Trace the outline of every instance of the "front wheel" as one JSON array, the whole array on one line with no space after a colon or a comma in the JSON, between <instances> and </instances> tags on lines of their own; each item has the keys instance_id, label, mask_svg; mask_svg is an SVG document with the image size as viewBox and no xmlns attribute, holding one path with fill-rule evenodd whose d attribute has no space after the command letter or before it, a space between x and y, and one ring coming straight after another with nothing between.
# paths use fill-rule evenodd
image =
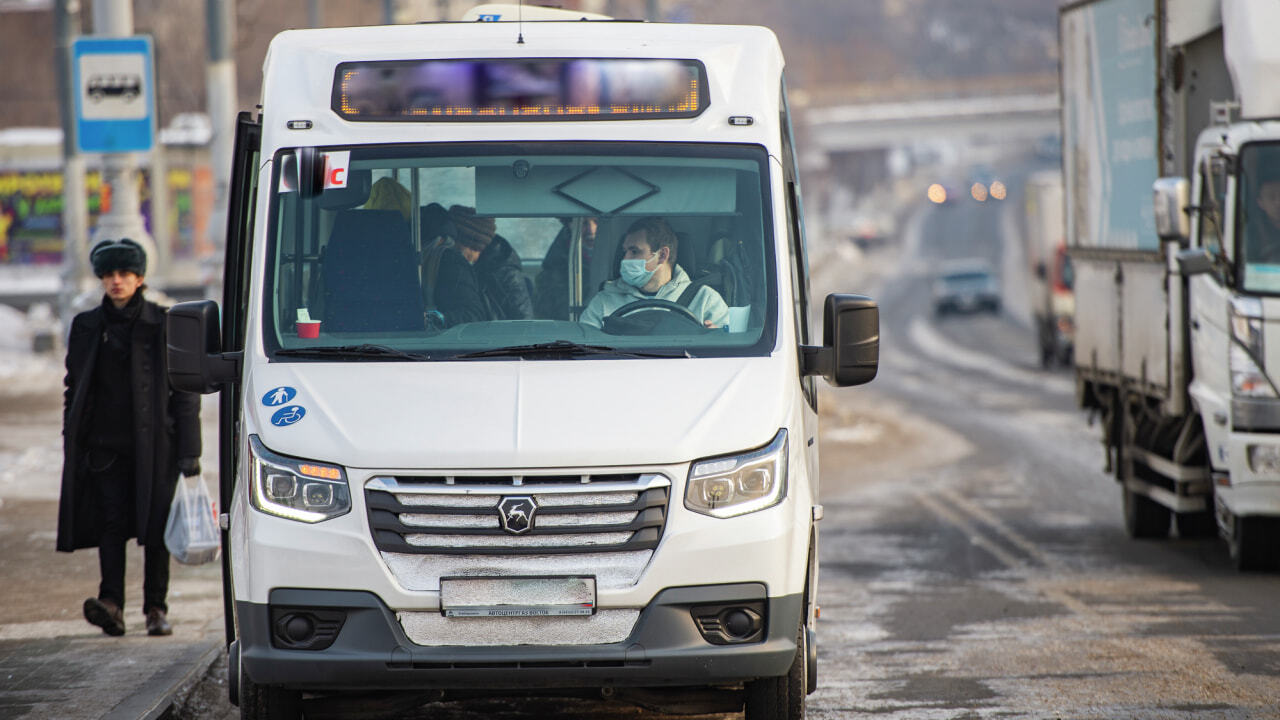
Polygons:
<instances>
[{"instance_id":1,"label":"front wheel","mask_svg":"<svg viewBox=\"0 0 1280 720\"><path fill-rule=\"evenodd\" d=\"M783 676L752 681L745 685L745 720L802 720L806 717L805 702L808 677L808 636L802 623L796 637L796 653L788 672Z\"/></svg>"},{"instance_id":2,"label":"front wheel","mask_svg":"<svg viewBox=\"0 0 1280 720\"><path fill-rule=\"evenodd\" d=\"M238 672L238 697L241 720L301 720L301 692L275 687L260 685L252 681L244 671L241 663Z\"/></svg>"},{"instance_id":3,"label":"front wheel","mask_svg":"<svg viewBox=\"0 0 1280 720\"><path fill-rule=\"evenodd\" d=\"M1280 569L1280 518L1270 517L1238 517L1234 518L1232 533L1229 539L1229 549L1232 560L1238 571L1263 571Z\"/></svg>"}]
</instances>

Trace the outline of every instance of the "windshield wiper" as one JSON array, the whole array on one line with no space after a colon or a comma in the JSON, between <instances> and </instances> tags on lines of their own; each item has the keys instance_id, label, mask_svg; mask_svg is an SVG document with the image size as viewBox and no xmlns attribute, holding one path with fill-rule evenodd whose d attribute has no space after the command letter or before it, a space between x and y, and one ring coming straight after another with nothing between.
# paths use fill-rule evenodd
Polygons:
<instances>
[{"instance_id":1,"label":"windshield wiper","mask_svg":"<svg viewBox=\"0 0 1280 720\"><path fill-rule=\"evenodd\" d=\"M319 357L368 358L421 361L431 359L430 355L423 353L408 352L383 345L369 344L359 344L355 345L306 347L282 349L276 352L276 356Z\"/></svg>"},{"instance_id":2,"label":"windshield wiper","mask_svg":"<svg viewBox=\"0 0 1280 720\"><path fill-rule=\"evenodd\" d=\"M496 357L549 358L569 358L593 355L605 355L638 358L689 358L694 357L686 351L678 353L662 353L642 351L632 351L600 345L590 345L561 340L551 342L510 346L466 353L456 355L454 359L470 359Z\"/></svg>"}]
</instances>

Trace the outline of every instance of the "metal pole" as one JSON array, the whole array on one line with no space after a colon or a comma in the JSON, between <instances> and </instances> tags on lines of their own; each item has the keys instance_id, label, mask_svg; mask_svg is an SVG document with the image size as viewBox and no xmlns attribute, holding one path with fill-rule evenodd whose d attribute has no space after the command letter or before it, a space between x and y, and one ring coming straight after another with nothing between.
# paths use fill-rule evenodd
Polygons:
<instances>
[{"instance_id":1,"label":"metal pole","mask_svg":"<svg viewBox=\"0 0 1280 720\"><path fill-rule=\"evenodd\" d=\"M307 11L308 27L313 28L318 28L321 24L321 13L319 5L319 0L307 0Z\"/></svg>"},{"instance_id":2,"label":"metal pole","mask_svg":"<svg viewBox=\"0 0 1280 720\"><path fill-rule=\"evenodd\" d=\"M659 19L659 4L658 0L646 0L646 20L650 22L657 22Z\"/></svg>"},{"instance_id":3,"label":"metal pole","mask_svg":"<svg viewBox=\"0 0 1280 720\"><path fill-rule=\"evenodd\" d=\"M234 0L206 0L206 16L208 59L206 77L208 110L211 124L210 159L214 190L214 200L209 225L209 231L215 267L220 269L225 247L227 212L237 99L235 78L234 41ZM221 272L212 272L211 276L215 284L220 285ZM221 297L220 288L209 288L212 293L210 297Z\"/></svg>"},{"instance_id":4,"label":"metal pole","mask_svg":"<svg viewBox=\"0 0 1280 720\"><path fill-rule=\"evenodd\" d=\"M92 237L93 244L105 239L130 238L140 243L147 251L149 266L157 263L157 249L145 226L141 215L137 181L137 160L133 154L104 154L103 182L110 187L111 204L109 212L100 215ZM134 34L133 16L130 0L100 0L92 4L94 35L110 37L128 37Z\"/></svg>"},{"instance_id":5,"label":"metal pole","mask_svg":"<svg viewBox=\"0 0 1280 720\"><path fill-rule=\"evenodd\" d=\"M384 24L395 24L395 0L383 0L383 20Z\"/></svg>"},{"instance_id":6,"label":"metal pole","mask_svg":"<svg viewBox=\"0 0 1280 720\"><path fill-rule=\"evenodd\" d=\"M78 295L93 288L92 276L89 271L87 255L87 207L84 158L78 153L76 138L75 105L76 89L72 87L71 48L75 36L79 34L80 9L78 0L56 0L54 9L55 41L54 49L62 130L63 180L63 202L62 217L63 251L58 302L58 313L65 333L69 329L71 320L77 310L75 301Z\"/></svg>"}]
</instances>

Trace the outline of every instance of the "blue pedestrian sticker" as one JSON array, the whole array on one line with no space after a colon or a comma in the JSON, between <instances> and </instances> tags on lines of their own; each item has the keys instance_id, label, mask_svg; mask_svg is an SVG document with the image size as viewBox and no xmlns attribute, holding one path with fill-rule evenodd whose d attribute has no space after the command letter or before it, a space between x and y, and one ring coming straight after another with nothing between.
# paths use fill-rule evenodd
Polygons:
<instances>
[{"instance_id":1,"label":"blue pedestrian sticker","mask_svg":"<svg viewBox=\"0 0 1280 720\"><path fill-rule=\"evenodd\" d=\"M301 420L304 416L306 412L305 408L297 405L294 405L278 409L272 416L271 421L273 425L283 427L291 425Z\"/></svg>"},{"instance_id":2,"label":"blue pedestrian sticker","mask_svg":"<svg viewBox=\"0 0 1280 720\"><path fill-rule=\"evenodd\" d=\"M295 397L297 391L293 388L288 386L281 386L268 391L262 398L262 403L268 407L285 405Z\"/></svg>"}]
</instances>

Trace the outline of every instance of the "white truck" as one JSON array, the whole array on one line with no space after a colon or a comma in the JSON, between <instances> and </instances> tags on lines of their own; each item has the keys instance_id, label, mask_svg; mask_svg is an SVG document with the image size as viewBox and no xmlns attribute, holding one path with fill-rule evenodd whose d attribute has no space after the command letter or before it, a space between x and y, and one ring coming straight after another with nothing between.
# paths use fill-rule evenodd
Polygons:
<instances>
[{"instance_id":1,"label":"white truck","mask_svg":"<svg viewBox=\"0 0 1280 720\"><path fill-rule=\"evenodd\" d=\"M1280 44L1273 42L1280 6L1266 0L1097 0L1066 5L1060 12L1065 186L1068 241L1075 274L1076 318L1075 360L1079 403L1101 416L1107 465L1122 486L1125 526L1132 537L1166 537L1173 520L1181 537L1221 533L1240 569L1274 568L1280 560L1280 398L1274 378L1280 366L1280 261L1279 202L1280 117Z\"/></svg>"},{"instance_id":2,"label":"white truck","mask_svg":"<svg viewBox=\"0 0 1280 720\"><path fill-rule=\"evenodd\" d=\"M1041 365L1048 369L1056 364L1069 365L1073 360L1074 315L1073 271L1065 242L1064 198L1061 170L1041 170L1030 175L1025 184L1024 232L1022 247L1030 280L1029 293L1032 319L1036 331Z\"/></svg>"},{"instance_id":3,"label":"white truck","mask_svg":"<svg viewBox=\"0 0 1280 720\"><path fill-rule=\"evenodd\" d=\"M481 22L287 31L273 39L265 62L261 117L239 116L222 302L181 303L168 313L170 377L176 388L220 393L220 491L225 523L224 568L230 689L243 718L293 718L317 706L334 715L482 692L582 693L671 709L745 712L748 718L797 719L816 684L816 602L819 489L815 375L841 386L868 382L878 363L878 309L868 297L835 294L825 298L822 345L811 341L808 272L801 203L779 44L767 28L580 21L513 22L521 13L488 8Z\"/></svg>"}]
</instances>

